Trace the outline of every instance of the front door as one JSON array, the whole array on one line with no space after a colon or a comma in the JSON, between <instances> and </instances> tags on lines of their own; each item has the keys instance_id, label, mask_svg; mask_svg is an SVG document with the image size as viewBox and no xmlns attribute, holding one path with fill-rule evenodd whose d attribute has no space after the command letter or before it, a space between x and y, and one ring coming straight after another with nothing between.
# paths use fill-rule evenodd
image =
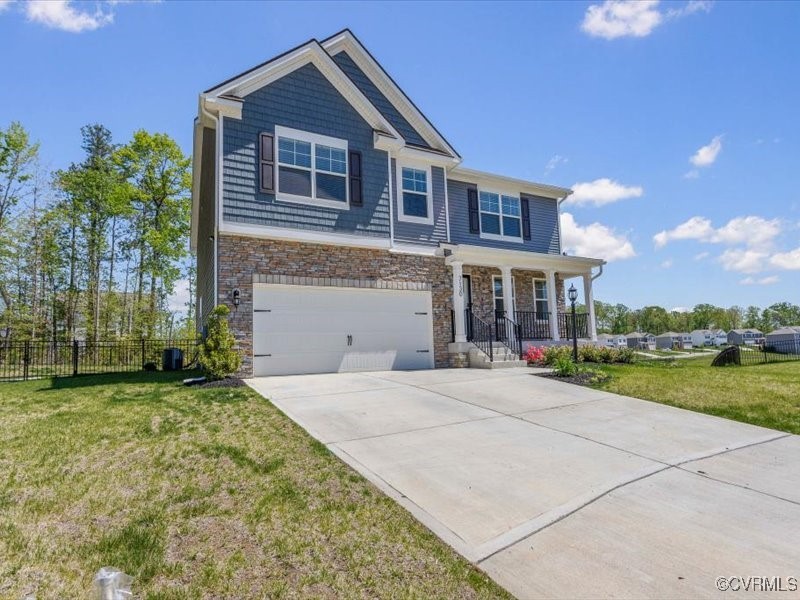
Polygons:
<instances>
[{"instance_id":1,"label":"front door","mask_svg":"<svg viewBox=\"0 0 800 600\"><path fill-rule=\"evenodd\" d=\"M472 324L470 316L472 312L473 305L472 304L472 298L471 275L462 275L462 290L464 301L464 305L466 313L465 324L465 332L467 340L472 340Z\"/></svg>"}]
</instances>

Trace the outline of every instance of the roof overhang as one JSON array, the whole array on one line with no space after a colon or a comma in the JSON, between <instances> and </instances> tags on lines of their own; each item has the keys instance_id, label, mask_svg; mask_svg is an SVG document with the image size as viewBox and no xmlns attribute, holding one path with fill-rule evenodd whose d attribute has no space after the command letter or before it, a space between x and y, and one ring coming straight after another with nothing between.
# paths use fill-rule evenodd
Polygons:
<instances>
[{"instance_id":1,"label":"roof overhang","mask_svg":"<svg viewBox=\"0 0 800 600\"><path fill-rule=\"evenodd\" d=\"M555 271L565 275L583 275L591 272L592 268L604 265L606 261L599 259L515 250L501 249L461 244L442 244L443 249L451 251L446 259L446 263L459 262L471 265L493 267L508 267L520 269Z\"/></svg>"},{"instance_id":2,"label":"roof overhang","mask_svg":"<svg viewBox=\"0 0 800 600\"><path fill-rule=\"evenodd\" d=\"M450 178L456 180L487 187L493 186L541 197L549 198L560 201L573 193L571 189L514 178L466 168L458 166L449 173Z\"/></svg>"},{"instance_id":3,"label":"roof overhang","mask_svg":"<svg viewBox=\"0 0 800 600\"><path fill-rule=\"evenodd\" d=\"M361 70L431 147L443 152L460 161L460 156L455 150L416 106L362 44L351 31L346 29L321 42L322 47L332 56L345 51Z\"/></svg>"}]
</instances>

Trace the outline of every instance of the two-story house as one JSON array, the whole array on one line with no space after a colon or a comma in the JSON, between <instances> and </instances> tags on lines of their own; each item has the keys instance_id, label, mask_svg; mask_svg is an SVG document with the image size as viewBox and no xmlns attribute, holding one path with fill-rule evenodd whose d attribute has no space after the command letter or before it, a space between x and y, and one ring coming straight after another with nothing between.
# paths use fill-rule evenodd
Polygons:
<instances>
[{"instance_id":1,"label":"two-story house","mask_svg":"<svg viewBox=\"0 0 800 600\"><path fill-rule=\"evenodd\" d=\"M588 315L578 322L579 337L596 340L592 284L605 261L562 254L558 207L571 190L463 168L462 158L350 31L346 30L323 41L312 40L200 93L194 136L192 246L198 256L197 317L201 328L213 306L226 303L232 310L230 322L244 356L242 375L253 375L467 366L469 353L479 345L488 356L498 344L515 348L532 340L557 343L573 331L564 306L564 281L582 277Z\"/></svg>"}]
</instances>

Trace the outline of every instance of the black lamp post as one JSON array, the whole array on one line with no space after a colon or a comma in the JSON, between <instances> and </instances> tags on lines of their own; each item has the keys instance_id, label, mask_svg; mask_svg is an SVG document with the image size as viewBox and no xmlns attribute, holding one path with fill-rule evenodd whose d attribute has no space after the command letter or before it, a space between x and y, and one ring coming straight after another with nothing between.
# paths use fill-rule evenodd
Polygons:
<instances>
[{"instance_id":1,"label":"black lamp post","mask_svg":"<svg viewBox=\"0 0 800 600\"><path fill-rule=\"evenodd\" d=\"M577 331L576 308L576 302L578 295L577 289L575 287L573 283L568 290L568 297L571 303L572 317L572 322L573 330L572 328L573 348L573 359L577 364L578 358Z\"/></svg>"}]
</instances>

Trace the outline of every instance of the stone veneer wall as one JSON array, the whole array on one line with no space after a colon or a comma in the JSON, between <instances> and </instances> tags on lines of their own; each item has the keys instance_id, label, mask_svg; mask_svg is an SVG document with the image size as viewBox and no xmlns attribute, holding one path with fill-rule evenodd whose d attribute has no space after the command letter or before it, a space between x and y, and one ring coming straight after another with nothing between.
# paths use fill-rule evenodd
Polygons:
<instances>
[{"instance_id":1,"label":"stone veneer wall","mask_svg":"<svg viewBox=\"0 0 800 600\"><path fill-rule=\"evenodd\" d=\"M260 239L241 236L220 235L218 242L219 304L227 304L231 309L230 324L243 355L242 376L252 376L252 317L253 281L267 281L266 276L283 276L295 278L315 278L343 280L342 285L362 286L364 280L374 280L379 288L381 282L404 282L429 285L432 293L434 340L434 358L436 367L451 366L447 346L451 338L452 276L442 257L397 254L382 250ZM237 287L240 291L240 307L233 311L232 294ZM291 282L308 283L309 279L297 280Z\"/></svg>"},{"instance_id":2,"label":"stone veneer wall","mask_svg":"<svg viewBox=\"0 0 800 600\"><path fill-rule=\"evenodd\" d=\"M499 268L463 265L463 274L471 276L472 290L473 310L480 318L489 322L494 318L494 300L492 282L494 276L502 276ZM545 273L538 271L512 269L512 274L514 281L516 306L518 311L534 311L533 278L546 279ZM559 312L565 312L564 280L556 274L556 286L557 304Z\"/></svg>"}]
</instances>

